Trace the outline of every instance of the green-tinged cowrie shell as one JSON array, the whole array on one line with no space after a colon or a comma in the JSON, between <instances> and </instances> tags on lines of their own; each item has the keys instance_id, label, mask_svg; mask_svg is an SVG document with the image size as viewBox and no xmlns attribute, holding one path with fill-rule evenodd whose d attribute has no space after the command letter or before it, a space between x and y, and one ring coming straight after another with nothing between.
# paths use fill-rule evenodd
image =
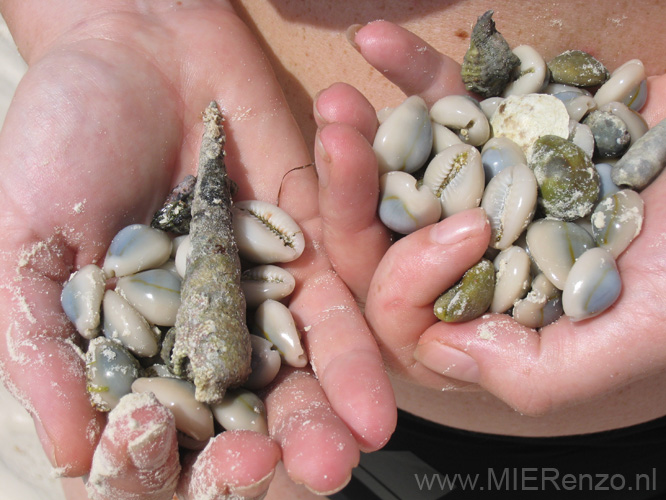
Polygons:
<instances>
[{"instance_id":1,"label":"green-tinged cowrie shell","mask_svg":"<svg viewBox=\"0 0 666 500\"><path fill-rule=\"evenodd\" d=\"M267 416L265 405L260 398L248 390L242 389L230 389L226 393L222 401L219 403L211 405L211 410L215 419L226 430L248 430L268 435Z\"/></svg>"},{"instance_id":2,"label":"green-tinged cowrie shell","mask_svg":"<svg viewBox=\"0 0 666 500\"><path fill-rule=\"evenodd\" d=\"M502 170L507 167L518 164L526 165L527 161L523 150L513 141L505 137L493 137L484 144L481 154L482 162L484 168L485 180L487 185L492 178Z\"/></svg>"},{"instance_id":3,"label":"green-tinged cowrie shell","mask_svg":"<svg viewBox=\"0 0 666 500\"><path fill-rule=\"evenodd\" d=\"M157 354L159 349L157 336L143 316L115 291L107 290L104 295L102 306L104 315L104 334L107 338L121 342L126 348L139 357L151 357Z\"/></svg>"},{"instance_id":4,"label":"green-tinged cowrie shell","mask_svg":"<svg viewBox=\"0 0 666 500\"><path fill-rule=\"evenodd\" d=\"M289 214L277 206L270 203L258 200L246 200L235 203L232 208L233 212L233 228L239 254L243 259L260 264L268 264L280 262L290 262L299 258L305 248L305 242L303 233L299 226Z\"/></svg>"},{"instance_id":5,"label":"green-tinged cowrie shell","mask_svg":"<svg viewBox=\"0 0 666 500\"><path fill-rule=\"evenodd\" d=\"M580 256L572 268L566 281L562 296L563 309L566 315L570 317L573 322L593 317L608 309L618 298L622 288L620 276L614 258L605 248L592 248Z\"/></svg>"},{"instance_id":6,"label":"green-tinged cowrie shell","mask_svg":"<svg viewBox=\"0 0 666 500\"><path fill-rule=\"evenodd\" d=\"M251 335L250 338L252 349L251 368L252 370L248 378L242 386L248 389L255 390L262 389L272 382L279 371L282 363L280 354L271 341L257 335Z\"/></svg>"},{"instance_id":7,"label":"green-tinged cowrie shell","mask_svg":"<svg viewBox=\"0 0 666 500\"><path fill-rule=\"evenodd\" d=\"M278 266L272 265L260 265L244 270L241 275L241 281L240 285L245 297L247 307L251 308L256 307L264 301L269 299L280 300L286 297L292 293L295 287L295 278L286 270Z\"/></svg>"},{"instance_id":8,"label":"green-tinged cowrie shell","mask_svg":"<svg viewBox=\"0 0 666 500\"><path fill-rule=\"evenodd\" d=\"M90 342L86 355L86 367L87 389L93 406L101 411L109 411L115 407L123 396L130 393L132 384L139 375L140 366L135 358L118 342L102 337L97 337Z\"/></svg>"},{"instance_id":9,"label":"green-tinged cowrie shell","mask_svg":"<svg viewBox=\"0 0 666 500\"><path fill-rule=\"evenodd\" d=\"M609 72L604 65L590 54L579 50L568 50L549 61L547 65L550 71L552 81L559 83L583 87L597 86L602 84L607 81L610 75Z\"/></svg>"},{"instance_id":10,"label":"green-tinged cowrie shell","mask_svg":"<svg viewBox=\"0 0 666 500\"><path fill-rule=\"evenodd\" d=\"M507 137L520 146L527 155L532 144L540 137L546 135L555 135L565 139L569 137L569 115L565 105L560 99L551 95L543 94L528 94L508 96L497 108L490 121L494 137Z\"/></svg>"},{"instance_id":11,"label":"green-tinged cowrie shell","mask_svg":"<svg viewBox=\"0 0 666 500\"><path fill-rule=\"evenodd\" d=\"M493 297L490 307L490 312L499 313L505 312L511 308L515 302L525 296L530 287L531 276L530 271L531 262L528 254L523 248L516 246L512 246L498 253L493 262L496 272L495 287Z\"/></svg>"},{"instance_id":12,"label":"green-tinged cowrie shell","mask_svg":"<svg viewBox=\"0 0 666 500\"><path fill-rule=\"evenodd\" d=\"M269 299L262 303L257 309L255 313L255 325L260 334L274 344L285 362L290 366L299 367L304 367L308 361L307 356L301 343L301 338L290 311L285 305L280 302Z\"/></svg>"},{"instance_id":13,"label":"green-tinged cowrie shell","mask_svg":"<svg viewBox=\"0 0 666 500\"><path fill-rule=\"evenodd\" d=\"M154 269L123 277L118 280L115 290L152 324L164 326L171 326L175 325L176 315L181 302L180 295L181 279L175 273L160 269Z\"/></svg>"},{"instance_id":14,"label":"green-tinged cowrie shell","mask_svg":"<svg viewBox=\"0 0 666 500\"><path fill-rule=\"evenodd\" d=\"M540 54L533 48L527 45L521 45L513 49L513 53L519 58L520 62L517 79L509 83L504 90L503 95L505 97L512 95L521 95L539 92L544 86L548 79L549 74L547 66Z\"/></svg>"},{"instance_id":15,"label":"green-tinged cowrie shell","mask_svg":"<svg viewBox=\"0 0 666 500\"><path fill-rule=\"evenodd\" d=\"M618 257L640 233L644 215L644 203L640 195L633 190L625 189L607 196L598 204L593 213L591 219L594 239L598 246L607 249L614 258Z\"/></svg>"},{"instance_id":16,"label":"green-tinged cowrie shell","mask_svg":"<svg viewBox=\"0 0 666 500\"><path fill-rule=\"evenodd\" d=\"M483 193L485 182L485 177L480 152L471 145L461 144L449 147L434 157L427 166L423 179L423 185L429 188L441 205L441 217L444 218L467 209L479 206Z\"/></svg>"},{"instance_id":17,"label":"green-tinged cowrie shell","mask_svg":"<svg viewBox=\"0 0 666 500\"><path fill-rule=\"evenodd\" d=\"M548 216L566 220L572 220L583 217L590 213L597 201L599 193L599 177L593 163L581 148L569 141L560 137L552 135L548 135L538 138L528 156L528 166L534 171L539 187L539 202Z\"/></svg>"},{"instance_id":18,"label":"green-tinged cowrie shell","mask_svg":"<svg viewBox=\"0 0 666 500\"><path fill-rule=\"evenodd\" d=\"M141 224L134 224L124 228L116 234L109 247L104 262L103 269L107 277L124 276L148 269L159 267L170 257L172 246L171 238L163 231Z\"/></svg>"},{"instance_id":19,"label":"green-tinged cowrie shell","mask_svg":"<svg viewBox=\"0 0 666 500\"><path fill-rule=\"evenodd\" d=\"M88 264L73 274L63 287L61 295L61 305L68 318L75 326L77 330L84 338L91 339L99 335L100 315L100 309L105 288L105 277L103 271L97 266L93 264Z\"/></svg>"},{"instance_id":20,"label":"green-tinged cowrie shell","mask_svg":"<svg viewBox=\"0 0 666 500\"><path fill-rule=\"evenodd\" d=\"M541 219L530 224L527 231L526 239L530 255L539 268L552 283L560 289L564 288L567 277L577 257L581 255L587 250L595 246L593 238L585 229L573 222L567 222L554 219Z\"/></svg>"},{"instance_id":21,"label":"green-tinged cowrie shell","mask_svg":"<svg viewBox=\"0 0 666 500\"><path fill-rule=\"evenodd\" d=\"M424 100L417 96L410 96L394 109L379 127L374 138L373 148L377 157L380 175L390 171L397 171L414 172L423 166L429 157L432 147L433 137L431 123L426 104Z\"/></svg>"},{"instance_id":22,"label":"green-tinged cowrie shell","mask_svg":"<svg viewBox=\"0 0 666 500\"><path fill-rule=\"evenodd\" d=\"M465 272L461 280L439 297L435 303L434 312L438 319L447 322L463 322L472 320L481 316L488 310L492 301L495 287L495 269L491 261L484 259Z\"/></svg>"},{"instance_id":23,"label":"green-tinged cowrie shell","mask_svg":"<svg viewBox=\"0 0 666 500\"><path fill-rule=\"evenodd\" d=\"M537 201L537 183L533 172L525 165L517 164L506 168L493 177L486 188L481 205L487 213L491 231L489 247L502 250L512 245L532 220L535 212Z\"/></svg>"},{"instance_id":24,"label":"green-tinged cowrie shell","mask_svg":"<svg viewBox=\"0 0 666 500\"><path fill-rule=\"evenodd\" d=\"M207 404L195 400L195 385L188 381L174 378L144 377L136 379L132 385L132 392L137 393L152 392L158 401L173 413L177 429L197 441L204 441L214 436L214 425L212 413Z\"/></svg>"},{"instance_id":25,"label":"green-tinged cowrie shell","mask_svg":"<svg viewBox=\"0 0 666 500\"><path fill-rule=\"evenodd\" d=\"M563 313L561 294L560 290L553 285L543 274L538 274L532 282L530 291L525 298L520 300L515 303L512 313L514 319L519 323L530 328L541 328L557 320Z\"/></svg>"},{"instance_id":26,"label":"green-tinged cowrie shell","mask_svg":"<svg viewBox=\"0 0 666 500\"><path fill-rule=\"evenodd\" d=\"M613 182L619 186L624 186L639 190L647 186L666 166L666 119L662 119L658 124L653 127L637 140L617 163L613 166L612 175Z\"/></svg>"},{"instance_id":27,"label":"green-tinged cowrie shell","mask_svg":"<svg viewBox=\"0 0 666 500\"><path fill-rule=\"evenodd\" d=\"M486 142L490 135L490 128L488 120L476 101L465 96L457 95L450 95L442 98L435 102L430 110L430 116L432 121L443 125L457 132L458 136L463 143L475 146L480 146Z\"/></svg>"},{"instance_id":28,"label":"green-tinged cowrie shell","mask_svg":"<svg viewBox=\"0 0 666 500\"><path fill-rule=\"evenodd\" d=\"M621 156L629 147L631 140L631 136L627 126L621 118L608 111L596 110L589 113L582 123L590 127L595 140L595 156L602 158L612 158Z\"/></svg>"},{"instance_id":29,"label":"green-tinged cowrie shell","mask_svg":"<svg viewBox=\"0 0 666 500\"><path fill-rule=\"evenodd\" d=\"M603 84L595 93L594 98L598 105L600 107L610 102L616 101L621 102L632 94L637 86L646 78L645 69L643 63L637 59L631 59L612 72L610 79Z\"/></svg>"},{"instance_id":30,"label":"green-tinged cowrie shell","mask_svg":"<svg viewBox=\"0 0 666 500\"><path fill-rule=\"evenodd\" d=\"M379 217L387 228L401 234L408 234L438 221L441 215L442 209L439 201L428 186L424 185L417 186L417 181L412 175L405 172L393 171L382 175L379 180L380 198L378 211Z\"/></svg>"}]
</instances>

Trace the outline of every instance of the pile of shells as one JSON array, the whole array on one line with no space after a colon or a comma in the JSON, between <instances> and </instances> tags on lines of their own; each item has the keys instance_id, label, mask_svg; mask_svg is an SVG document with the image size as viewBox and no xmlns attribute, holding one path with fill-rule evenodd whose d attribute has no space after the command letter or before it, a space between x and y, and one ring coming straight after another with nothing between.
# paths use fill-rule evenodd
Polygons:
<instances>
[{"instance_id":1,"label":"pile of shells","mask_svg":"<svg viewBox=\"0 0 666 500\"><path fill-rule=\"evenodd\" d=\"M446 96L428 108L422 98L412 95L396 108L378 112L380 123L373 145L378 160L380 175L379 217L388 228L399 234L408 234L458 212L480 206L485 209L491 226L491 243L484 259L468 271L456 285L443 293L434 305L435 316L446 322L468 321L488 312L512 314L519 323L534 328L545 326L564 314L576 321L596 316L611 306L621 293L621 281L615 261L641 230L645 207L639 192L659 174L666 160L666 123L662 123L650 130L639 112L646 100L646 74L641 60L630 60L611 73L590 54L573 49L547 62L530 46L521 46L502 54L501 43L484 44L472 37L476 44L463 66L463 78L470 89L495 88L491 83L475 81L488 77L484 64L489 60L514 58L520 63L505 65L511 73L499 93L481 100L459 95ZM480 57L481 47L494 52ZM479 21L492 21L486 13Z\"/></svg>"},{"instance_id":2,"label":"pile of shells","mask_svg":"<svg viewBox=\"0 0 666 500\"><path fill-rule=\"evenodd\" d=\"M133 392L153 392L160 402L174 413L181 446L200 450L217 431L237 429L251 430L267 434L266 412L262 401L254 392L268 385L277 374L282 363L302 368L308 362L298 331L289 310L281 301L295 289L295 279L287 270L273 264L295 260L304 251L304 239L300 228L286 212L269 203L254 200L235 203L232 207L234 234L242 261L247 268L243 270L241 285L246 301L252 348L252 373L242 387L229 389L220 403L209 405L196 400L194 383L175 376L170 363L174 339L173 330L181 300L180 292L190 246L188 234L179 235L143 224L133 224L122 229L111 242L102 266L88 264L73 274L63 288L61 299L63 309L84 340L88 392L93 406L100 411L111 411L124 395ZM169 217L172 222L182 215L171 213ZM189 210L186 203L177 210Z\"/></svg>"}]
</instances>

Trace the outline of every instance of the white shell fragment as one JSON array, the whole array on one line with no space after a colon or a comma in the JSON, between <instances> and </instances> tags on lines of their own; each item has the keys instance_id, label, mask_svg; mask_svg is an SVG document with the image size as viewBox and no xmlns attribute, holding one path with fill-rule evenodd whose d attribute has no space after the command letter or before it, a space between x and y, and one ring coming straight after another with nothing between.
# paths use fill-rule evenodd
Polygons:
<instances>
[{"instance_id":1,"label":"white shell fragment","mask_svg":"<svg viewBox=\"0 0 666 500\"><path fill-rule=\"evenodd\" d=\"M172 243L167 233L143 224L134 224L124 228L116 234L109 247L104 262L103 269L107 277L124 276L148 269L159 267L171 256Z\"/></svg>"},{"instance_id":2,"label":"white shell fragment","mask_svg":"<svg viewBox=\"0 0 666 500\"><path fill-rule=\"evenodd\" d=\"M423 179L423 185L428 187L441 204L441 219L470 208L478 207L481 201L485 184L485 178L480 153L476 148L470 145L461 144L449 147L434 157L427 166Z\"/></svg>"},{"instance_id":3,"label":"white shell fragment","mask_svg":"<svg viewBox=\"0 0 666 500\"><path fill-rule=\"evenodd\" d=\"M282 262L290 262L299 258L305 248L305 240L301 229L289 214L277 206L267 202L258 200L246 200L233 204L233 229L240 256L245 259L260 264L266 264Z\"/></svg>"},{"instance_id":4,"label":"white shell fragment","mask_svg":"<svg viewBox=\"0 0 666 500\"><path fill-rule=\"evenodd\" d=\"M594 153L595 143L594 136L589 126L584 124L578 123L577 121L571 120L570 125L570 135L569 140L579 147L589 158L592 158Z\"/></svg>"},{"instance_id":5,"label":"white shell fragment","mask_svg":"<svg viewBox=\"0 0 666 500\"><path fill-rule=\"evenodd\" d=\"M250 338L252 347L251 372L249 377L243 385L246 389L255 390L262 389L272 382L278 373L282 363L280 354L275 348L274 344L263 337L256 335L251 335Z\"/></svg>"},{"instance_id":6,"label":"white shell fragment","mask_svg":"<svg viewBox=\"0 0 666 500\"><path fill-rule=\"evenodd\" d=\"M136 379L132 385L132 392L139 393L152 392L160 403L173 413L177 429L197 441L206 441L214 435L214 425L212 413L208 405L195 400L195 387L190 381L173 378L144 377Z\"/></svg>"},{"instance_id":7,"label":"white shell fragment","mask_svg":"<svg viewBox=\"0 0 666 500\"><path fill-rule=\"evenodd\" d=\"M267 415L265 406L261 399L253 393L244 389L230 389L225 394L223 400L219 403L211 405L211 410L215 419L226 430L248 430L268 435Z\"/></svg>"},{"instance_id":8,"label":"white shell fragment","mask_svg":"<svg viewBox=\"0 0 666 500\"><path fill-rule=\"evenodd\" d=\"M130 393L132 384L139 375L139 365L135 358L120 344L105 337L97 337L90 342L86 355L86 367L87 389L93 406L101 411L109 411L115 407L123 396Z\"/></svg>"},{"instance_id":9,"label":"white shell fragment","mask_svg":"<svg viewBox=\"0 0 666 500\"><path fill-rule=\"evenodd\" d=\"M593 96L599 107L614 101L622 102L630 96L646 77L644 65L639 59L632 59L623 64L611 73L610 79L603 84Z\"/></svg>"},{"instance_id":10,"label":"white shell fragment","mask_svg":"<svg viewBox=\"0 0 666 500\"><path fill-rule=\"evenodd\" d=\"M592 236L583 228L576 223L563 221L555 219L541 219L529 225L526 237L530 255L539 268L552 283L560 290L564 289L565 283L575 260L586 251L595 246Z\"/></svg>"},{"instance_id":11,"label":"white shell fragment","mask_svg":"<svg viewBox=\"0 0 666 500\"><path fill-rule=\"evenodd\" d=\"M530 268L531 264L530 257L524 249L518 246L512 246L498 253L493 262L496 272L496 279L494 293L490 308L490 312L501 313L508 311L513 305L518 300L525 296L530 287Z\"/></svg>"},{"instance_id":12,"label":"white shell fragment","mask_svg":"<svg viewBox=\"0 0 666 500\"><path fill-rule=\"evenodd\" d=\"M121 342L128 350L141 357L150 357L156 355L159 350L157 337L144 317L116 292L112 290L107 290L104 295L103 303L104 321L104 334L107 338Z\"/></svg>"},{"instance_id":13,"label":"white shell fragment","mask_svg":"<svg viewBox=\"0 0 666 500\"><path fill-rule=\"evenodd\" d=\"M176 269L181 278L185 277L187 266L187 260L191 252L191 239L189 234L184 236L183 240L179 242L175 257L175 263Z\"/></svg>"},{"instance_id":14,"label":"white shell fragment","mask_svg":"<svg viewBox=\"0 0 666 500\"><path fill-rule=\"evenodd\" d=\"M542 272L536 276L532 282L531 289L525 298L516 302L513 309L513 317L519 323L530 328L540 328L549 324L555 321L562 316L563 312L561 296L561 291L557 288L547 279Z\"/></svg>"},{"instance_id":15,"label":"white shell fragment","mask_svg":"<svg viewBox=\"0 0 666 500\"><path fill-rule=\"evenodd\" d=\"M614 259L608 250L596 247L587 251L580 256L572 268L566 281L562 296L562 301L565 314L574 321L578 321L596 316L610 307L618 298L622 289L620 276Z\"/></svg>"},{"instance_id":16,"label":"white shell fragment","mask_svg":"<svg viewBox=\"0 0 666 500\"><path fill-rule=\"evenodd\" d=\"M518 164L506 168L493 177L486 188L481 205L485 210L489 220L491 231L490 247L501 250L505 249L512 245L532 220L536 209L538 190L536 178L531 169L525 165Z\"/></svg>"},{"instance_id":17,"label":"white shell fragment","mask_svg":"<svg viewBox=\"0 0 666 500\"><path fill-rule=\"evenodd\" d=\"M105 277L103 272L97 265L89 264L72 274L69 280L65 283L61 295L61 305L68 318L75 326L80 335L87 339L91 339L99 335L100 317L100 308L105 288Z\"/></svg>"},{"instance_id":18,"label":"white shell fragment","mask_svg":"<svg viewBox=\"0 0 666 500\"><path fill-rule=\"evenodd\" d=\"M270 299L279 300L288 296L293 292L296 283L293 275L286 270L278 266L272 265L261 265L253 267L242 272L241 277L241 288L245 297L247 307L256 307L266 300Z\"/></svg>"},{"instance_id":19,"label":"white shell fragment","mask_svg":"<svg viewBox=\"0 0 666 500\"><path fill-rule=\"evenodd\" d=\"M563 102L556 97L544 94L528 94L508 97L500 104L490 120L494 137L504 136L510 139L520 146L527 156L530 147L535 140L544 135L555 135L567 139L569 135L569 114Z\"/></svg>"},{"instance_id":20,"label":"white shell fragment","mask_svg":"<svg viewBox=\"0 0 666 500\"><path fill-rule=\"evenodd\" d=\"M178 275L170 271L159 269L154 269L123 277L118 280L115 290L152 324L164 326L174 326L177 312L181 302L180 294L181 280Z\"/></svg>"},{"instance_id":21,"label":"white shell fragment","mask_svg":"<svg viewBox=\"0 0 666 500\"><path fill-rule=\"evenodd\" d=\"M284 360L288 365L296 367L304 367L308 361L307 356L301 343L301 339L293 318L288 308L280 302L268 299L257 308L255 315L255 324L260 333L267 339L273 343Z\"/></svg>"},{"instance_id":22,"label":"white shell fragment","mask_svg":"<svg viewBox=\"0 0 666 500\"><path fill-rule=\"evenodd\" d=\"M486 142L490 135L490 128L488 120L486 116L477 103L477 102L465 96L457 95L450 95L440 99L434 103L430 111L430 116L433 121L457 132L458 136L463 143L475 146L479 146Z\"/></svg>"},{"instance_id":23,"label":"white shell fragment","mask_svg":"<svg viewBox=\"0 0 666 500\"><path fill-rule=\"evenodd\" d=\"M428 186L422 185L417 187L417 181L413 176L405 172L394 171L382 175L379 181L380 192L379 211L379 217L386 227L393 231L403 234L408 234L439 220L442 210L440 203Z\"/></svg>"},{"instance_id":24,"label":"white shell fragment","mask_svg":"<svg viewBox=\"0 0 666 500\"><path fill-rule=\"evenodd\" d=\"M618 257L640 233L644 216L644 201L638 193L629 189L625 189L605 197L596 207L591 217L592 228L594 239L598 246L607 249L614 258Z\"/></svg>"},{"instance_id":25,"label":"white shell fragment","mask_svg":"<svg viewBox=\"0 0 666 500\"><path fill-rule=\"evenodd\" d=\"M512 52L520 59L519 74L518 78L507 85L504 90L503 95L505 97L512 95L523 95L538 92L543 88L548 76L548 69L546 63L540 54L533 48L527 45L522 45L514 48Z\"/></svg>"},{"instance_id":26,"label":"white shell fragment","mask_svg":"<svg viewBox=\"0 0 666 500\"><path fill-rule=\"evenodd\" d=\"M431 152L433 137L431 123L426 104L424 100L417 96L411 96L406 99L382 122L377 131L374 139L373 148L377 157L380 175L390 171L399 171L413 172L419 169L425 163Z\"/></svg>"}]
</instances>

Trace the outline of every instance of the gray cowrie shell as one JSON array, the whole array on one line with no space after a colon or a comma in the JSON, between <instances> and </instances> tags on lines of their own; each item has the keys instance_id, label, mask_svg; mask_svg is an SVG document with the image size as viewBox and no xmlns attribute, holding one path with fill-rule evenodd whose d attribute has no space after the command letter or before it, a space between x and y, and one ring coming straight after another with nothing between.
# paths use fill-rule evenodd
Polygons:
<instances>
[{"instance_id":1,"label":"gray cowrie shell","mask_svg":"<svg viewBox=\"0 0 666 500\"><path fill-rule=\"evenodd\" d=\"M525 165L517 164L506 168L493 177L486 188L481 204L485 211L489 220L491 231L490 247L502 250L507 248L515 242L533 218L536 208L538 190L536 179L533 172Z\"/></svg>"},{"instance_id":2,"label":"gray cowrie shell","mask_svg":"<svg viewBox=\"0 0 666 500\"><path fill-rule=\"evenodd\" d=\"M524 249L518 246L512 246L498 253L493 262L496 274L495 288L493 298L490 307L490 312L501 313L505 312L511 308L515 302L525 296L529 289L531 280L530 269L531 264L530 257Z\"/></svg>"},{"instance_id":3,"label":"gray cowrie shell","mask_svg":"<svg viewBox=\"0 0 666 500\"><path fill-rule=\"evenodd\" d=\"M561 292L547 279L542 272L536 276L532 282L531 289L527 296L515 303L512 313L514 319L519 323L530 328L541 328L555 321L562 316L563 312L561 296Z\"/></svg>"},{"instance_id":4,"label":"gray cowrie shell","mask_svg":"<svg viewBox=\"0 0 666 500\"><path fill-rule=\"evenodd\" d=\"M384 225L393 231L403 234L408 234L439 220L442 210L440 202L433 194L429 187L425 185L417 186L417 181L413 176L405 172L394 171L382 175L379 181L380 195L378 214Z\"/></svg>"},{"instance_id":5,"label":"gray cowrie shell","mask_svg":"<svg viewBox=\"0 0 666 500\"><path fill-rule=\"evenodd\" d=\"M596 207L591 217L593 236L598 246L607 249L614 258L618 257L640 233L644 216L644 203L642 198L636 191L625 189L605 197Z\"/></svg>"},{"instance_id":6,"label":"gray cowrie shell","mask_svg":"<svg viewBox=\"0 0 666 500\"><path fill-rule=\"evenodd\" d=\"M428 165L424 174L423 182L441 203L441 219L467 209L479 206L483 193L485 178L480 154L476 148L470 145L461 144L449 147L434 157Z\"/></svg>"},{"instance_id":7,"label":"gray cowrie shell","mask_svg":"<svg viewBox=\"0 0 666 500\"><path fill-rule=\"evenodd\" d=\"M103 269L107 277L124 276L148 269L158 267L168 260L171 253L172 243L167 233L143 224L134 224L124 228L116 234L109 247L104 262Z\"/></svg>"},{"instance_id":8,"label":"gray cowrie shell","mask_svg":"<svg viewBox=\"0 0 666 500\"><path fill-rule=\"evenodd\" d=\"M623 64L611 73L610 79L603 84L595 93L594 98L599 107L611 102L616 101L621 102L632 94L635 89L646 77L644 65L639 59L632 59Z\"/></svg>"},{"instance_id":9,"label":"gray cowrie shell","mask_svg":"<svg viewBox=\"0 0 666 500\"><path fill-rule=\"evenodd\" d=\"M649 130L648 124L640 114L626 106L625 104L618 102L610 102L599 108L600 111L607 111L620 118L627 128L631 137L631 144L633 144Z\"/></svg>"},{"instance_id":10,"label":"gray cowrie shell","mask_svg":"<svg viewBox=\"0 0 666 500\"><path fill-rule=\"evenodd\" d=\"M197 441L205 441L213 436L214 432L213 416L209 407L195 399L195 389L193 384L189 381L173 378L149 377L143 377L135 380L132 386L132 392L139 393L152 392L160 403L170 410L174 415L177 429Z\"/></svg>"},{"instance_id":11,"label":"gray cowrie shell","mask_svg":"<svg viewBox=\"0 0 666 500\"><path fill-rule=\"evenodd\" d=\"M180 294L181 280L177 274L166 270L154 269L123 277L118 280L115 290L152 324L164 326L174 326L177 312L180 305Z\"/></svg>"},{"instance_id":12,"label":"gray cowrie shell","mask_svg":"<svg viewBox=\"0 0 666 500\"><path fill-rule=\"evenodd\" d=\"M565 285L562 296L563 309L566 315L570 317L572 321L578 321L596 316L610 307L618 298L622 288L620 276L614 259L608 250L597 247L588 250L577 259L570 272Z\"/></svg>"},{"instance_id":13,"label":"gray cowrie shell","mask_svg":"<svg viewBox=\"0 0 666 500\"><path fill-rule=\"evenodd\" d=\"M106 337L120 342L129 350L136 355L142 357L150 357L156 355L159 350L158 342L155 334L144 317L122 297L116 292L112 290L106 290L102 304L104 316L104 333Z\"/></svg>"},{"instance_id":14,"label":"gray cowrie shell","mask_svg":"<svg viewBox=\"0 0 666 500\"><path fill-rule=\"evenodd\" d=\"M481 155L485 176L485 181L487 185L494 176L506 167L517 164L528 164L525 155L520 147L513 141L505 137L493 137L486 142L482 148Z\"/></svg>"},{"instance_id":15,"label":"gray cowrie shell","mask_svg":"<svg viewBox=\"0 0 666 500\"><path fill-rule=\"evenodd\" d=\"M61 305L68 318L75 326L77 330L84 338L91 339L99 335L100 331L100 309L105 288L105 277L103 272L97 265L89 264L72 274L70 278L63 287L61 295Z\"/></svg>"},{"instance_id":16,"label":"gray cowrie shell","mask_svg":"<svg viewBox=\"0 0 666 500\"><path fill-rule=\"evenodd\" d=\"M390 114L379 126L374 139L373 148L377 157L380 175L390 171L398 171L413 172L419 169L427 160L431 152L433 139L431 123L425 101L417 96L411 96L406 99L398 106Z\"/></svg>"},{"instance_id":17,"label":"gray cowrie shell","mask_svg":"<svg viewBox=\"0 0 666 500\"><path fill-rule=\"evenodd\" d=\"M261 304L257 309L255 313L255 324L259 332L267 339L273 343L286 363L291 366L298 367L304 367L308 361L307 356L301 343L301 339L290 311L285 305L277 301L269 299Z\"/></svg>"},{"instance_id":18,"label":"gray cowrie shell","mask_svg":"<svg viewBox=\"0 0 666 500\"><path fill-rule=\"evenodd\" d=\"M265 406L261 399L253 393L244 389L230 389L225 394L223 400L219 403L211 405L211 410L215 419L226 430L248 430L268 435L267 415Z\"/></svg>"},{"instance_id":19,"label":"gray cowrie shell","mask_svg":"<svg viewBox=\"0 0 666 500\"><path fill-rule=\"evenodd\" d=\"M512 52L520 59L519 74L518 78L507 85L504 90L503 95L505 97L512 95L521 95L538 92L543 88L549 74L546 63L539 53L533 48L527 45L521 45L514 48Z\"/></svg>"},{"instance_id":20,"label":"gray cowrie shell","mask_svg":"<svg viewBox=\"0 0 666 500\"><path fill-rule=\"evenodd\" d=\"M140 366L134 357L118 342L102 337L97 337L90 342L86 355L86 367L87 389L93 406L101 411L109 411L115 407L123 396L131 392L131 385L139 375Z\"/></svg>"},{"instance_id":21,"label":"gray cowrie shell","mask_svg":"<svg viewBox=\"0 0 666 500\"><path fill-rule=\"evenodd\" d=\"M252 390L259 390L271 383L279 371L282 363L280 354L276 349L272 342L263 337L256 335L250 335L252 349L251 368L252 370L249 377L243 385L246 388Z\"/></svg>"},{"instance_id":22,"label":"gray cowrie shell","mask_svg":"<svg viewBox=\"0 0 666 500\"><path fill-rule=\"evenodd\" d=\"M258 306L264 301L268 299L279 300L286 297L292 293L295 287L295 279L288 271L278 266L272 265L262 265L253 267L242 272L241 277L241 288L245 297L247 307L253 308Z\"/></svg>"},{"instance_id":23,"label":"gray cowrie shell","mask_svg":"<svg viewBox=\"0 0 666 500\"><path fill-rule=\"evenodd\" d=\"M595 168L599 175L600 182L600 186L599 199L602 200L608 195L618 191L621 189L612 181L611 173L613 168L611 164L605 162L595 164Z\"/></svg>"},{"instance_id":24,"label":"gray cowrie shell","mask_svg":"<svg viewBox=\"0 0 666 500\"><path fill-rule=\"evenodd\" d=\"M245 259L260 264L267 264L281 262L290 262L299 258L305 248L304 236L299 226L289 214L277 206L270 203L258 200L248 200L235 203L232 208L233 212L233 229L240 256Z\"/></svg>"},{"instance_id":25,"label":"gray cowrie shell","mask_svg":"<svg viewBox=\"0 0 666 500\"><path fill-rule=\"evenodd\" d=\"M475 101L465 96L455 95L451 95L442 98L433 104L430 110L430 116L432 121L443 125L458 132L459 137L463 143L475 146L479 146L486 142L490 135L490 128L488 120L484 113Z\"/></svg>"}]
</instances>

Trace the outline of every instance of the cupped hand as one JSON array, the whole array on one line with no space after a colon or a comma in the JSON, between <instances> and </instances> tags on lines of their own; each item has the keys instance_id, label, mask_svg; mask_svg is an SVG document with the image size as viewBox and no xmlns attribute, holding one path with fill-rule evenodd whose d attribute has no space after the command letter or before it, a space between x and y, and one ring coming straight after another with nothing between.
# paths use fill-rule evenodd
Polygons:
<instances>
[{"instance_id":1,"label":"cupped hand","mask_svg":"<svg viewBox=\"0 0 666 500\"><path fill-rule=\"evenodd\" d=\"M432 312L435 299L458 280L467 269L484 255L489 239L489 227L482 209L468 210L400 239L392 245L375 212L378 194L377 169L371 146L377 123L375 112L361 93L345 84L336 84L320 94L314 110L319 124L316 157L320 178L320 199L326 248L336 269L365 306L365 315L392 373L433 389L457 387L486 390L523 414L540 415L614 391L628 384L662 374L666 366L666 342L663 325L666 318L661 302L666 295L666 259L660 249L666 229L666 178L664 174L641 193L645 203L645 219L642 232L617 261L624 285L620 298L611 309L594 318L576 323L565 317L539 331L523 327L506 314L489 314L468 323L450 324L438 321ZM421 95L429 105L445 95L465 92L459 76L460 67L419 38L391 23L380 21L352 30L353 43L364 58L408 95ZM642 113L651 126L666 116L666 76L649 78L650 97ZM353 247L367 249L362 259L350 251Z\"/></svg>"},{"instance_id":2,"label":"cupped hand","mask_svg":"<svg viewBox=\"0 0 666 500\"><path fill-rule=\"evenodd\" d=\"M15 95L0 136L1 202L0 292L2 297L0 364L3 381L32 413L45 451L60 474L75 477L89 473L94 456L101 466L91 473L89 493L95 498L171 498L180 467L169 414L145 397L132 409L133 421L144 423L139 434L130 432L125 418L109 419L93 410L88 402L83 362L77 351L77 337L59 305L60 290L72 271L92 262L100 263L115 232L129 223L148 222L170 189L188 173L194 173L202 131L201 112L211 100L217 100L225 117L228 171L239 187L237 198L279 202L297 220L306 234L307 247L302 257L289 266L298 283L290 304L315 371L285 372L266 397L272 441L254 433L223 433L200 456L184 460L179 494L195 499L202 490L214 495L258 496L264 491L281 456L290 478L318 492L334 491L346 483L361 451L375 449L384 445L395 425L395 403L378 350L351 293L336 274L322 248L314 169L290 170L310 163L308 151L270 68L256 41L226 2L192 1L178 2L96 2L2 3L3 14L29 67ZM166 456L156 460L151 446L160 447ZM147 459L137 458L137 449L148 449Z\"/></svg>"}]
</instances>

